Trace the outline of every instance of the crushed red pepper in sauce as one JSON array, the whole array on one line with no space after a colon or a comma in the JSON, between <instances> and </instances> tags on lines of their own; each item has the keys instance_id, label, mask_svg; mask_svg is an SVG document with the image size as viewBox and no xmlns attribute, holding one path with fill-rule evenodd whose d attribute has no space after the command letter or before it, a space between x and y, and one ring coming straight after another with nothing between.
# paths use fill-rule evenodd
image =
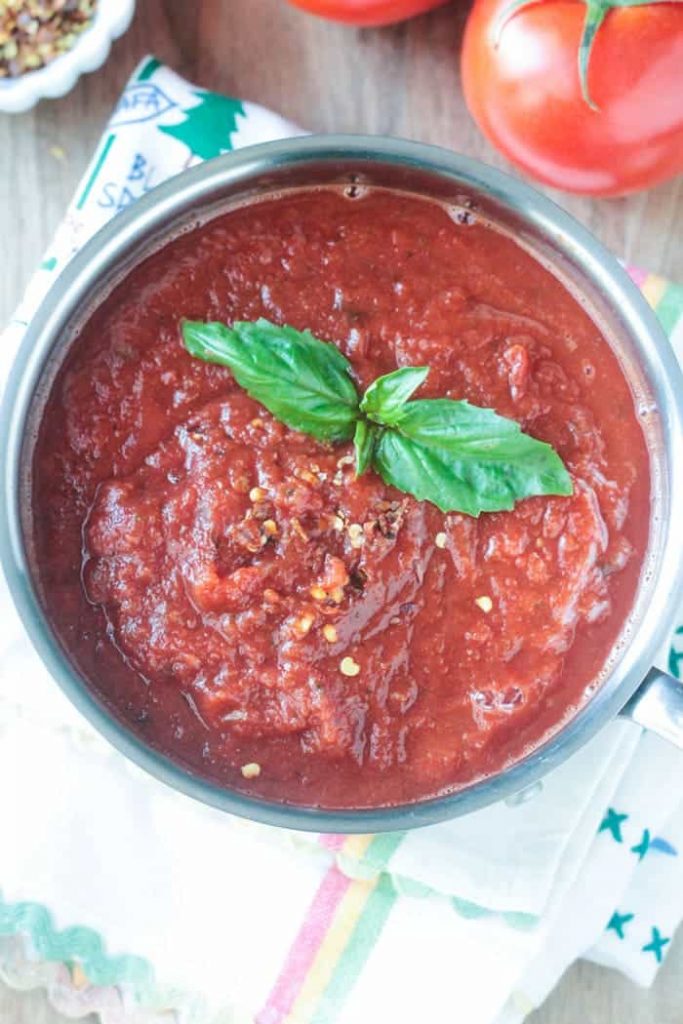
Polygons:
<instances>
[{"instance_id":1,"label":"crushed red pepper in sauce","mask_svg":"<svg viewBox=\"0 0 683 1024\"><path fill-rule=\"evenodd\" d=\"M562 284L511 239L474 217L460 218L430 201L370 189L351 201L338 190L314 190L281 196L233 211L178 239L138 266L93 315L76 342L47 402L35 454L35 542L44 601L64 644L102 698L147 741L205 776L264 797L332 808L395 804L442 792L491 773L523 754L582 703L608 657L632 605L647 542L649 482L647 451L628 384L600 331ZM419 396L465 398L519 421L524 430L556 447L574 477L574 496L527 499L508 512L471 517L439 511L391 488L372 472L355 480L351 445L329 447L286 428L236 386L228 370L190 358L179 337L180 318L232 321L263 316L337 343L353 365L359 387L400 365L427 364L432 370Z\"/></svg>"}]
</instances>

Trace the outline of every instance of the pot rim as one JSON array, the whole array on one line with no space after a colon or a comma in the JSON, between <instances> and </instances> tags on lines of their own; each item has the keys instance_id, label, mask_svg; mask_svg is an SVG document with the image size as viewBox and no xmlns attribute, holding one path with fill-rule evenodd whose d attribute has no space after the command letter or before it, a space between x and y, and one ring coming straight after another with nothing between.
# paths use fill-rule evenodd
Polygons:
<instances>
[{"instance_id":1,"label":"pot rim","mask_svg":"<svg viewBox=\"0 0 683 1024\"><path fill-rule=\"evenodd\" d=\"M552 201L523 182L475 160L438 147L386 137L332 135L303 137L251 146L197 166L161 184L98 231L75 256L60 275L29 325L13 364L0 409L0 434L6 439L0 458L0 557L12 596L31 640L55 680L78 710L122 753L159 780L204 803L267 824L305 830L345 833L401 830L434 823L473 811L528 787L566 759L618 713L640 684L673 623L683 591L683 546L676 544L672 524L683 521L683 474L676 475L672 467L683 462L683 376L670 344L652 311L621 265L589 232ZM661 524L659 565L648 604L619 661L588 702L533 752L499 773L452 793L396 807L326 810L257 799L216 784L145 743L113 714L71 664L46 619L33 584L21 526L19 500L22 448L27 417L39 378L60 334L60 328L73 313L85 287L91 287L135 241L222 188L252 181L257 175L287 167L304 166L308 162L332 167L345 161L373 167L390 165L424 172L460 188L478 190L511 211L536 233L553 240L559 254L572 261L618 312L656 393L668 467L667 520Z\"/></svg>"}]
</instances>

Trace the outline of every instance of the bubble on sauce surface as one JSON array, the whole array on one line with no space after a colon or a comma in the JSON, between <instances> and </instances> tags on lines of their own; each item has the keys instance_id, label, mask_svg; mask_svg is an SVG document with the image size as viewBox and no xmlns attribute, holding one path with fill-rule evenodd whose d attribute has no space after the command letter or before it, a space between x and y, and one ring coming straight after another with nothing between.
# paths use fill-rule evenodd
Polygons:
<instances>
[{"instance_id":1,"label":"bubble on sauce surface","mask_svg":"<svg viewBox=\"0 0 683 1024\"><path fill-rule=\"evenodd\" d=\"M655 400L648 401L644 400L639 400L636 404L636 410L638 417L645 418L651 415L658 414L658 406Z\"/></svg>"},{"instance_id":2,"label":"bubble on sauce surface","mask_svg":"<svg viewBox=\"0 0 683 1024\"><path fill-rule=\"evenodd\" d=\"M356 182L352 182L343 189L343 194L347 199L354 200L363 198L370 192L370 188L368 186L360 184Z\"/></svg>"},{"instance_id":3,"label":"bubble on sauce surface","mask_svg":"<svg viewBox=\"0 0 683 1024\"><path fill-rule=\"evenodd\" d=\"M444 208L449 217L459 226L470 226L476 223L478 219L472 208L456 205L446 205Z\"/></svg>"}]
</instances>

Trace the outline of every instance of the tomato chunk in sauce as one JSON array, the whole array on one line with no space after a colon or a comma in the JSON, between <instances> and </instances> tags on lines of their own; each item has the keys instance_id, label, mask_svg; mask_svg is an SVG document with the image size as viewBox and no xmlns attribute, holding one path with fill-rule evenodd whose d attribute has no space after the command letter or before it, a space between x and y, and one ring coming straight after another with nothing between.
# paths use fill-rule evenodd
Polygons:
<instances>
[{"instance_id":1,"label":"tomato chunk in sauce","mask_svg":"<svg viewBox=\"0 0 683 1024\"><path fill-rule=\"evenodd\" d=\"M587 699L628 617L636 591L648 535L649 479L647 451L630 388L607 341L567 288L510 237L472 215L461 217L431 201L375 189L351 199L333 188L283 194L232 211L171 242L137 267L92 316L79 335L46 403L34 457L34 541L40 585L54 628L101 698L146 741L207 778L271 799L336 808L391 805L441 793L493 773L537 744ZM428 365L432 370L419 396L463 398L517 420L525 431L555 446L573 476L573 496L526 499L509 512L481 515L446 514L387 485L373 472L355 480L352 445L327 446L285 427L238 387L227 369L192 359L182 347L180 319L253 320L262 315L336 343L352 363L359 389L401 365Z\"/></svg>"}]
</instances>

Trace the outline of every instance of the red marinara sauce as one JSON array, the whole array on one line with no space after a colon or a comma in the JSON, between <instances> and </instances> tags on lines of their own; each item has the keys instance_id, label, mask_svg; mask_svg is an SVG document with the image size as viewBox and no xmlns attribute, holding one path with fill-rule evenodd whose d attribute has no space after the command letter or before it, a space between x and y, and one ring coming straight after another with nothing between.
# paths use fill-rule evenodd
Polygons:
<instances>
[{"instance_id":1,"label":"red marinara sauce","mask_svg":"<svg viewBox=\"0 0 683 1024\"><path fill-rule=\"evenodd\" d=\"M514 241L493 227L420 198L372 189L351 200L339 189L287 193L231 211L175 241L136 267L86 323L53 387L44 412L34 460L35 552L45 605L69 653L104 701L146 741L206 777L267 798L326 807L387 806L441 793L495 772L528 751L587 699L629 615L644 557L649 523L649 472L646 445L629 386L607 341L567 288ZM264 315L336 343L352 363L359 387L402 365L428 364L432 370L420 396L463 398L518 420L524 430L556 447L574 477L574 496L528 498L509 511L474 518L446 513L393 489L372 472L355 480L351 445L328 447L284 427L237 386L228 370L190 358L180 341L179 320L252 320Z\"/></svg>"}]
</instances>

